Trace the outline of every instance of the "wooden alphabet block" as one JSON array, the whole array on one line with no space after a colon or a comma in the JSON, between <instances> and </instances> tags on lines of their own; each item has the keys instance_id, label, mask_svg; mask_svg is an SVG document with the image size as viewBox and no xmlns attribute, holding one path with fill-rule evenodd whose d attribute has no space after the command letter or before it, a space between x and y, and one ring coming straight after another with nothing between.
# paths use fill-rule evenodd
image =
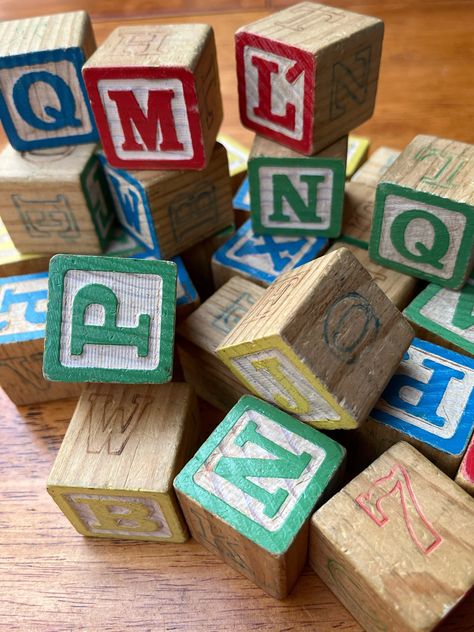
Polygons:
<instances>
[{"instance_id":1,"label":"wooden alphabet block","mask_svg":"<svg viewBox=\"0 0 474 632\"><path fill-rule=\"evenodd\" d=\"M447 474L454 478L474 429L474 360L422 340L414 339L399 367L371 412L368 420L357 432L357 454L364 459L364 466L371 462L391 446L401 440L409 442Z\"/></svg>"},{"instance_id":2,"label":"wooden alphabet block","mask_svg":"<svg viewBox=\"0 0 474 632\"><path fill-rule=\"evenodd\" d=\"M364 268L348 250L340 249L281 276L275 281L230 333L217 349L217 354L249 390L315 427L332 429L356 427L364 421L398 366L413 337L411 327L393 304L378 287Z\"/></svg>"},{"instance_id":3,"label":"wooden alphabet block","mask_svg":"<svg viewBox=\"0 0 474 632\"><path fill-rule=\"evenodd\" d=\"M366 269L370 274L372 278L399 310L403 310L410 302L413 298L420 283L418 279L400 273L373 262L370 258L367 250L351 244L340 241L336 241L328 251L328 253L344 247L350 251Z\"/></svg>"},{"instance_id":4,"label":"wooden alphabet block","mask_svg":"<svg viewBox=\"0 0 474 632\"><path fill-rule=\"evenodd\" d=\"M306 561L308 538L308 519L314 507L335 478L344 458L344 449L339 444L274 407L251 396L246 396L240 400L175 479L174 485L192 535L196 540L275 598L284 598L294 585Z\"/></svg>"},{"instance_id":5,"label":"wooden alphabet block","mask_svg":"<svg viewBox=\"0 0 474 632\"><path fill-rule=\"evenodd\" d=\"M48 290L48 273L38 273L0 279L0 385L13 402L18 405L25 405L80 395L80 387L76 384L55 384L43 379L42 369Z\"/></svg>"},{"instance_id":6,"label":"wooden alphabet block","mask_svg":"<svg viewBox=\"0 0 474 632\"><path fill-rule=\"evenodd\" d=\"M379 263L449 288L458 289L464 285L474 266L473 250L474 246L474 146L449 140L420 135L414 138L383 176L378 185L370 244L370 257Z\"/></svg>"},{"instance_id":7,"label":"wooden alphabet block","mask_svg":"<svg viewBox=\"0 0 474 632\"><path fill-rule=\"evenodd\" d=\"M251 226L251 221L247 220L233 236L214 253L212 260L212 270L215 284L218 288L235 275L245 278L267 288L280 274L298 267L322 254L327 249L328 241L325 237L307 237L255 235Z\"/></svg>"},{"instance_id":8,"label":"wooden alphabet block","mask_svg":"<svg viewBox=\"0 0 474 632\"><path fill-rule=\"evenodd\" d=\"M232 180L233 192L239 186L247 170L247 164L250 150L235 139L225 134L220 133L217 138L217 141L224 146L227 152L229 167L229 172Z\"/></svg>"},{"instance_id":9,"label":"wooden alphabet block","mask_svg":"<svg viewBox=\"0 0 474 632\"><path fill-rule=\"evenodd\" d=\"M103 154L99 154L109 183L119 220L124 229L148 250L153 252L160 258L168 259L182 252L233 223L232 198L226 151L222 145L216 144L208 166L201 171L135 171L129 172L112 167L105 159Z\"/></svg>"},{"instance_id":10,"label":"wooden alphabet block","mask_svg":"<svg viewBox=\"0 0 474 632\"><path fill-rule=\"evenodd\" d=\"M291 236L301 236L305 235L335 237L339 235L341 230L347 149L347 135L341 138L333 144L317 153L307 157L263 137L257 135L253 144L248 164L250 191L252 227L256 234L269 234Z\"/></svg>"},{"instance_id":11,"label":"wooden alphabet block","mask_svg":"<svg viewBox=\"0 0 474 632\"><path fill-rule=\"evenodd\" d=\"M44 255L24 254L20 253L14 245L1 218L0 219L0 277L16 276L26 274L30 274L38 272L47 272L50 258L48 255Z\"/></svg>"},{"instance_id":12,"label":"wooden alphabet block","mask_svg":"<svg viewBox=\"0 0 474 632\"><path fill-rule=\"evenodd\" d=\"M118 224L113 227L110 240L104 253L105 255L117 257L129 257L133 258L139 255L144 255L150 252L144 248L142 244L138 243L134 237L133 237L124 230L120 224Z\"/></svg>"},{"instance_id":13,"label":"wooden alphabet block","mask_svg":"<svg viewBox=\"0 0 474 632\"><path fill-rule=\"evenodd\" d=\"M447 289L434 284L429 284L409 305L404 311L404 314L414 327L418 336L474 358L474 276L470 277L464 287L458 291Z\"/></svg>"},{"instance_id":14,"label":"wooden alphabet block","mask_svg":"<svg viewBox=\"0 0 474 632\"><path fill-rule=\"evenodd\" d=\"M176 264L171 262L102 257L57 255L51 259L49 275L49 301L44 362L44 374L49 380L87 382L160 383L170 381L172 372L176 297Z\"/></svg>"},{"instance_id":15,"label":"wooden alphabet block","mask_svg":"<svg viewBox=\"0 0 474 632\"><path fill-rule=\"evenodd\" d=\"M474 520L474 502L465 492L410 445L401 442L386 452L317 511L312 518L310 529L310 565L367 632L429 632L442 620L470 589L474 582L474 557L472 524Z\"/></svg>"},{"instance_id":16,"label":"wooden alphabet block","mask_svg":"<svg viewBox=\"0 0 474 632\"><path fill-rule=\"evenodd\" d=\"M402 151L383 146L377 149L369 158L354 174L351 179L351 182L355 182L369 186L376 187L381 178L387 170L399 156Z\"/></svg>"},{"instance_id":17,"label":"wooden alphabet block","mask_svg":"<svg viewBox=\"0 0 474 632\"><path fill-rule=\"evenodd\" d=\"M303 2L242 27L236 34L236 51L240 115L243 125L275 141L306 155L310 155L327 146L369 118L374 108L383 34L383 22L375 18L311 2Z\"/></svg>"},{"instance_id":18,"label":"wooden alphabet block","mask_svg":"<svg viewBox=\"0 0 474 632\"><path fill-rule=\"evenodd\" d=\"M27 253L101 253L106 247L112 233L115 217L108 187L102 168L95 154L95 145L68 146L33 152L18 153L9 144L0 154L0 213L12 240L19 251Z\"/></svg>"},{"instance_id":19,"label":"wooden alphabet block","mask_svg":"<svg viewBox=\"0 0 474 632\"><path fill-rule=\"evenodd\" d=\"M472 496L474 496L474 436L473 436L465 453L455 479L455 482L462 487Z\"/></svg>"},{"instance_id":20,"label":"wooden alphabet block","mask_svg":"<svg viewBox=\"0 0 474 632\"><path fill-rule=\"evenodd\" d=\"M214 34L210 26L203 24L141 25L119 27L114 30L84 66L83 74L106 156L111 166L127 169L202 169L207 165L213 150L223 113L219 82Z\"/></svg>"},{"instance_id":21,"label":"wooden alphabet block","mask_svg":"<svg viewBox=\"0 0 474 632\"><path fill-rule=\"evenodd\" d=\"M198 396L220 409L226 412L235 404L242 395L250 393L222 362L216 357L215 352L226 336L237 324L250 308L264 293L265 289L237 276L232 278L191 314L177 329L177 344L179 357L184 374L185 381L194 387Z\"/></svg>"},{"instance_id":22,"label":"wooden alphabet block","mask_svg":"<svg viewBox=\"0 0 474 632\"><path fill-rule=\"evenodd\" d=\"M234 217L236 226L238 228L250 218L250 212L251 208L250 203L250 194L248 177L245 177L233 198Z\"/></svg>"},{"instance_id":23,"label":"wooden alphabet block","mask_svg":"<svg viewBox=\"0 0 474 632\"><path fill-rule=\"evenodd\" d=\"M85 60L92 54L96 47L90 19L84 11L72 12L19 20L3 21L0 25L0 117L11 145L17 150L22 151L76 144L97 142L98 136L81 72Z\"/></svg>"},{"instance_id":24,"label":"wooden alphabet block","mask_svg":"<svg viewBox=\"0 0 474 632\"><path fill-rule=\"evenodd\" d=\"M359 169L360 165L366 161L368 152L370 145L370 139L350 134L348 137L347 160L346 167L346 177L349 178Z\"/></svg>"},{"instance_id":25,"label":"wooden alphabet block","mask_svg":"<svg viewBox=\"0 0 474 632\"><path fill-rule=\"evenodd\" d=\"M357 182L350 181L345 184L344 216L342 228L342 233L338 240L361 248L368 249L371 231L375 200L376 188Z\"/></svg>"},{"instance_id":26,"label":"wooden alphabet block","mask_svg":"<svg viewBox=\"0 0 474 632\"><path fill-rule=\"evenodd\" d=\"M78 532L86 536L162 542L184 542L188 537L186 525L179 509L172 485L173 479L197 448L198 419L196 401L191 388L187 384L171 383L164 385L138 385L128 386L105 384L88 384L79 401L50 474L47 485L48 492Z\"/></svg>"}]
</instances>

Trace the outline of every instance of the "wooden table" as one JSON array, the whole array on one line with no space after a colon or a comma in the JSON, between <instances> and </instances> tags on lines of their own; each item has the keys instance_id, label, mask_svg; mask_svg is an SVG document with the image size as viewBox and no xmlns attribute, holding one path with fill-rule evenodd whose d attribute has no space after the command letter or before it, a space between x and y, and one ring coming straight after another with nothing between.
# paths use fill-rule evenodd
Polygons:
<instances>
[{"instance_id":1,"label":"wooden table","mask_svg":"<svg viewBox=\"0 0 474 632\"><path fill-rule=\"evenodd\" d=\"M70 400L16 409L4 395L0 395L0 512L0 628L12 630L119 630L190 630L318 630L360 631L360 627L308 567L290 597L279 603L192 541L184 545L168 545L96 541L78 536L47 494L44 484L76 403ZM353 1L343 0L333 3L384 18L386 29L378 102L374 118L357 131L372 138L373 148L383 144L402 148L417 132L430 133L474 143L474 2L441 0L411 2ZM237 109L233 33L241 25L261 17L271 4L281 7L283 0L208 0L206 10L227 11L198 17L148 18L145 22L201 21L212 24L216 32L225 115L224 131L249 145L252 135L240 126ZM98 42L119 23L110 18L118 15L122 3L127 21L134 15L159 15L156 0L132 0L125 2L102 0L46 0L38 9L35 2L1 1L0 19L79 8L89 9L94 17ZM470 595L447 619L441 630L472 630L474 626L474 595ZM174 0L167 3L168 10L188 9L195 12L202 8L199 2ZM203 405L202 415L217 422L218 413Z\"/></svg>"}]
</instances>

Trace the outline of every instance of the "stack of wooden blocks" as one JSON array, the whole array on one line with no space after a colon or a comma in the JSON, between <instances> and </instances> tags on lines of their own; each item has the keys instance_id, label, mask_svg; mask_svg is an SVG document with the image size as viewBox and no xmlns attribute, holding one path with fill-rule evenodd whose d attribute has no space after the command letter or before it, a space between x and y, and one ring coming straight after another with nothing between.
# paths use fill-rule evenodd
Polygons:
<instances>
[{"instance_id":1,"label":"stack of wooden blocks","mask_svg":"<svg viewBox=\"0 0 474 632\"><path fill-rule=\"evenodd\" d=\"M88 16L81 12L0 23L0 113L10 144L0 156L0 213L13 243L0 263L0 384L16 404L81 395L48 481L48 492L83 536L184 543L189 534L276 599L287 596L307 562L367 630L432 630L474 584L474 500L474 342L474 147L458 142L418 135L401 154L382 147L346 182L347 133L373 115L383 35L381 20L305 1L240 29L235 36L241 122L257 133L248 161L250 218L233 234L232 186L225 147L216 141L223 115L213 31L208 25L127 26L116 29L97 50ZM195 393L226 414L206 440L200 423ZM201 304L191 279L207 299Z\"/></svg>"}]
</instances>

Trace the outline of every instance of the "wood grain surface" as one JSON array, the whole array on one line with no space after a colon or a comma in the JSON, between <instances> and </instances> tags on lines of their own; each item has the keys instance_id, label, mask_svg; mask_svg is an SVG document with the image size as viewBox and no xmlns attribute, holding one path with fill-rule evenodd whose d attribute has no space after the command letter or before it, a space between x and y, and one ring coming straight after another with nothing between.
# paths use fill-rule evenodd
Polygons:
<instances>
[{"instance_id":1,"label":"wood grain surface","mask_svg":"<svg viewBox=\"0 0 474 632\"><path fill-rule=\"evenodd\" d=\"M86 539L75 532L47 494L45 483L75 406L75 400L67 400L17 409L2 393L0 400L0 628L12 630L86 630L195 631L258 630L298 631L303 630L358 632L362 629L308 567L287 599L277 602L192 540L179 546L132 542L125 543ZM384 145L400 148L420 132L474 143L473 108L474 84L474 3L467 1L433 0L429 2L340 0L332 4L384 18L386 31L377 104L373 119L356 131L372 138L373 147ZM172 0L166 3L153 0L130 0L124 4L109 0L46 0L38 8L32 0L19 3L14 0L4 0L0 7L1 20L63 10L88 9L93 14L99 44L113 27L135 16L155 15L153 22L197 21L210 23L215 28L225 116L223 130L249 146L253 135L239 124L235 79L233 32L240 26L263 16L270 5L283 7L287 0L211 0ZM440 629L444 632L466 632L473 628L474 593L452 613ZM210 428L224 415L201 404L202 417ZM161 14L200 12L199 18L187 17L157 19ZM120 14L121 21L111 21Z\"/></svg>"}]
</instances>

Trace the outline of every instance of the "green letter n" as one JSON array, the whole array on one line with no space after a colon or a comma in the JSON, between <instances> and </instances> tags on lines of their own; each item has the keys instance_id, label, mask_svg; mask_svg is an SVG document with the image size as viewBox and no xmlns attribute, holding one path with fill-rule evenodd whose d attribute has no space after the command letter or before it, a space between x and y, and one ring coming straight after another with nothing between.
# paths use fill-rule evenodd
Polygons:
<instances>
[{"instance_id":1,"label":"green letter n","mask_svg":"<svg viewBox=\"0 0 474 632\"><path fill-rule=\"evenodd\" d=\"M251 420L236 438L235 443L241 447L248 442L252 442L278 458L248 458L222 457L216 465L214 472L234 485L245 493L251 496L264 505L264 514L271 519L276 515L288 496L288 491L280 488L274 492L270 492L249 480L250 477L267 478L298 479L311 460L311 456L307 453L296 455L258 433L256 423Z\"/></svg>"},{"instance_id":2,"label":"green letter n","mask_svg":"<svg viewBox=\"0 0 474 632\"><path fill-rule=\"evenodd\" d=\"M289 222L291 218L284 213L283 204L284 198L301 222L321 223L322 219L317 216L318 185L324 181L325 177L321 175L303 175L299 176L299 181L306 184L307 195L306 197L307 201L304 200L287 175L279 174L273 174L272 180L274 207L273 213L269 217L270 221L285 222Z\"/></svg>"},{"instance_id":3,"label":"green letter n","mask_svg":"<svg viewBox=\"0 0 474 632\"><path fill-rule=\"evenodd\" d=\"M121 327L116 325L118 309L118 300L111 288L101 284L91 284L81 288L75 295L72 308L71 355L81 355L85 344L98 345L119 345L137 347L138 356L147 357L149 350L150 314L140 314L137 327ZM103 307L104 313L104 322L100 325L85 323L87 308L92 305L99 305Z\"/></svg>"}]
</instances>

